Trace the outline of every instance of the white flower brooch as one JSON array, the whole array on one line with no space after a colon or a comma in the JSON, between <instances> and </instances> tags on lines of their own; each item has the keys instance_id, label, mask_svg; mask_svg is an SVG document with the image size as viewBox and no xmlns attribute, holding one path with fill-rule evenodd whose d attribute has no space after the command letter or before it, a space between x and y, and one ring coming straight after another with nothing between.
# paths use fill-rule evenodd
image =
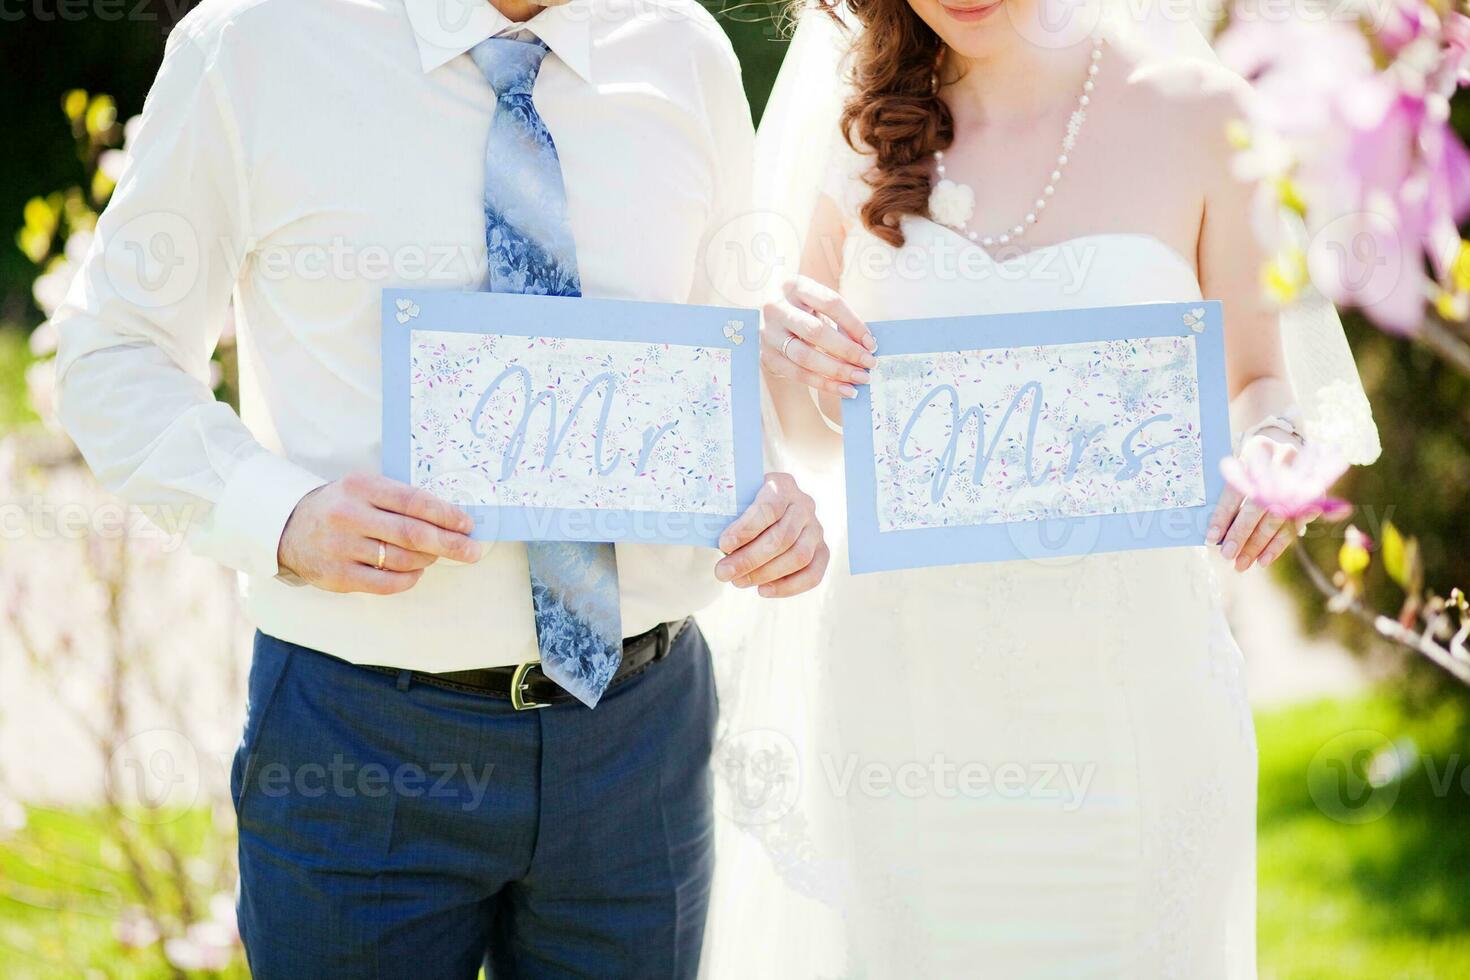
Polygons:
<instances>
[{"instance_id":1,"label":"white flower brooch","mask_svg":"<svg viewBox=\"0 0 1470 980\"><path fill-rule=\"evenodd\" d=\"M931 219L946 226L957 228L965 225L974 214L975 204L974 190L967 185L959 184L947 179L942 179L932 189L928 204Z\"/></svg>"}]
</instances>

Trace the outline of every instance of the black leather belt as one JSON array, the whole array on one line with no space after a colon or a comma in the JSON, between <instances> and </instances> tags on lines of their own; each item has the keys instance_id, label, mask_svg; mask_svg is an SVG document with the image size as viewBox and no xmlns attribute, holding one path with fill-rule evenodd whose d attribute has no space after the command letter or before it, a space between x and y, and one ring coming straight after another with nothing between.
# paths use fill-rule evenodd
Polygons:
<instances>
[{"instance_id":1,"label":"black leather belt","mask_svg":"<svg viewBox=\"0 0 1470 980\"><path fill-rule=\"evenodd\" d=\"M541 672L539 659L518 665L439 673L411 672L413 682L510 701L517 710L527 710L573 702L577 699ZM609 685L610 690L667 657L674 641L693 620L686 618L677 622L661 624L648 632L624 640L621 664ZM368 669L397 676L403 674L403 669L382 666L366 665Z\"/></svg>"}]
</instances>

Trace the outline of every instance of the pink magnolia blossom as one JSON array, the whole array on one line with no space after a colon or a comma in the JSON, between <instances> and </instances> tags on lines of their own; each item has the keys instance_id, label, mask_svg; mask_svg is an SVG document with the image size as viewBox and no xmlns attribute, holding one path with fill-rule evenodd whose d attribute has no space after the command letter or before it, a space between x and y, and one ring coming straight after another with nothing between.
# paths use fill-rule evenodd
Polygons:
<instances>
[{"instance_id":1,"label":"pink magnolia blossom","mask_svg":"<svg viewBox=\"0 0 1470 980\"><path fill-rule=\"evenodd\" d=\"M240 947L240 939L237 926L234 897L227 893L219 893L211 897L209 904L210 918L189 925L183 936L169 939L164 943L165 954L170 963L181 970L218 972L227 969L235 960Z\"/></svg>"},{"instance_id":2,"label":"pink magnolia blossom","mask_svg":"<svg viewBox=\"0 0 1470 980\"><path fill-rule=\"evenodd\" d=\"M231 942L239 943L240 939L238 928L235 895L227 892L220 892L211 897L209 903L210 919L224 928Z\"/></svg>"},{"instance_id":3,"label":"pink magnolia blossom","mask_svg":"<svg viewBox=\"0 0 1470 980\"><path fill-rule=\"evenodd\" d=\"M181 970L218 972L227 969L235 959L237 951L236 943L226 927L219 923L208 921L190 925L184 936L165 940L165 956L171 964Z\"/></svg>"},{"instance_id":4,"label":"pink magnolia blossom","mask_svg":"<svg viewBox=\"0 0 1470 980\"><path fill-rule=\"evenodd\" d=\"M113 932L116 939L123 947L134 948L145 948L159 941L160 933L153 919L141 909L132 908L125 912L114 926Z\"/></svg>"},{"instance_id":5,"label":"pink magnolia blossom","mask_svg":"<svg viewBox=\"0 0 1470 980\"><path fill-rule=\"evenodd\" d=\"M1448 94L1448 88L1470 84L1470 17L1460 12L1452 12L1445 21L1444 34L1446 48L1444 61L1442 65L1443 77L1439 80L1441 94Z\"/></svg>"},{"instance_id":6,"label":"pink magnolia blossom","mask_svg":"<svg viewBox=\"0 0 1470 980\"><path fill-rule=\"evenodd\" d=\"M1254 442L1245 447L1239 457L1228 458L1221 463L1221 471L1232 488L1272 514L1289 521L1308 520L1320 514L1330 520L1340 519L1352 509L1345 501L1327 496L1328 491L1346 471L1348 465L1338 454L1308 446L1289 461L1278 459L1270 443Z\"/></svg>"},{"instance_id":7,"label":"pink magnolia blossom","mask_svg":"<svg viewBox=\"0 0 1470 980\"><path fill-rule=\"evenodd\" d=\"M1450 127L1441 97L1398 87L1388 75L1377 75L1347 87L1340 102L1341 143L1335 149L1302 164L1302 182L1314 208L1309 217L1316 233L1308 256L1313 281L1332 301L1361 306L1381 327L1399 333L1412 332L1420 324L1431 281L1425 266L1426 253L1438 270L1459 240L1456 227L1470 205L1470 158Z\"/></svg>"},{"instance_id":8,"label":"pink magnolia blossom","mask_svg":"<svg viewBox=\"0 0 1470 980\"><path fill-rule=\"evenodd\" d=\"M1411 44L1422 39L1431 38L1438 32L1439 20L1437 13L1426 4L1415 0L1404 0L1392 5L1384 11L1376 35L1378 41L1388 55L1397 56Z\"/></svg>"},{"instance_id":9,"label":"pink magnolia blossom","mask_svg":"<svg viewBox=\"0 0 1470 980\"><path fill-rule=\"evenodd\" d=\"M1405 334L1418 328L1433 285L1426 258L1440 277L1459 246L1458 225L1470 212L1470 155L1449 124L1448 99L1470 70L1470 22L1457 13L1442 19L1424 0L1400 0L1370 36L1358 23L1333 17L1285 21L1243 16L1220 38L1219 51L1228 64L1254 83L1247 121L1253 143L1238 165L1244 177L1263 180L1263 194L1273 199L1280 179L1287 179L1306 208L1309 269L1313 283L1334 302L1361 307L1380 327ZM1391 59L1384 68L1375 59L1375 52Z\"/></svg>"}]
</instances>

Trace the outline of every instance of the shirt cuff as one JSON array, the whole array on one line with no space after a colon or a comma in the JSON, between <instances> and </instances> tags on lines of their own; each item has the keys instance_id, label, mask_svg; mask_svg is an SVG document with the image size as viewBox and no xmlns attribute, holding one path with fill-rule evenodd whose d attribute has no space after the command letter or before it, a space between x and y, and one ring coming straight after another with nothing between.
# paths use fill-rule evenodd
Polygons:
<instances>
[{"instance_id":1,"label":"shirt cuff","mask_svg":"<svg viewBox=\"0 0 1470 980\"><path fill-rule=\"evenodd\" d=\"M251 457L234 471L214 509L210 535L212 556L227 566L250 575L271 578L281 575L278 559L279 543L286 524L298 504L307 494L329 482L267 450Z\"/></svg>"}]
</instances>

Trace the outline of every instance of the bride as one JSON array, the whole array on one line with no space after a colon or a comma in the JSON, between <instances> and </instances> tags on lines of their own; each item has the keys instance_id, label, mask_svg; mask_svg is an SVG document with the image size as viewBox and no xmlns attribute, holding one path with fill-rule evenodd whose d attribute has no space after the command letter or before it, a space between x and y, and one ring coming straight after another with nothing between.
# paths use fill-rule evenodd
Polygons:
<instances>
[{"instance_id":1,"label":"bride","mask_svg":"<svg viewBox=\"0 0 1470 980\"><path fill-rule=\"evenodd\" d=\"M732 669L718 774L726 778L724 812L744 832L723 840L705 967L710 976L1253 977L1256 750L1238 650L1226 626L1204 546L851 576L840 553L824 588L786 624L808 629L810 653L781 628L783 652ZM1309 430L1287 370L1280 315L1261 295L1262 250L1252 229L1253 188L1233 175L1227 133L1248 93L1243 82L1199 50L1177 58L1122 22L1076 6L1065 23L1044 0L834 0L836 6L805 18L761 133L785 158L762 161L773 186L793 186L779 209L802 222L800 274L766 310L762 359L787 446L800 463L816 468L840 456L840 398L853 396L883 353L866 329L867 321L1213 299L1223 300L1232 420L1239 443L1289 459ZM1295 539L1296 531L1226 490L1207 537L1234 570L1272 564ZM838 51L848 85L829 98L835 75L823 51Z\"/></svg>"}]
</instances>

